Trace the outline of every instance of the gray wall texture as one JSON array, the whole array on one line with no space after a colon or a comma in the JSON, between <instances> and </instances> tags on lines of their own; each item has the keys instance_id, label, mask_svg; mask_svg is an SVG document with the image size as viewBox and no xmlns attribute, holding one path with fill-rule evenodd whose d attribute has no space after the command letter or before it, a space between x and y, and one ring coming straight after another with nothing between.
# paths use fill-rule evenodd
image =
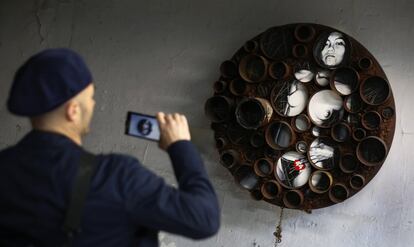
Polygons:
<instances>
[{"instance_id":1,"label":"gray wall texture","mask_svg":"<svg viewBox=\"0 0 414 247\"><path fill-rule=\"evenodd\" d=\"M213 134L203 110L204 101L213 94L212 84L219 76L219 63L229 58L244 42L271 27L296 22L310 22L328 25L343 31L361 42L377 59L384 69L392 86L397 108L397 125L393 144L386 162L375 178L358 194L343 203L308 214L286 209L283 222L283 241L279 246L334 246L339 247L358 246L413 246L414 238L414 168L413 164L414 128L413 120L414 88L414 41L414 2L407 0L350 1L346 0L317 1L295 0L288 1L276 0L251 1L245 0L208 0L151 0L144 1L122 0L0 0L0 148L12 145L31 129L27 120L9 115L5 105L14 72L32 54L48 47L70 47L83 55L93 71L97 88L97 104L92 133L85 139L85 148L95 152L121 152L136 156L149 168L165 178L171 184L175 183L167 154L158 149L157 144L125 136L123 132L126 112L130 110L151 114L158 111L181 112L187 115L192 129L193 140L201 152L220 199L222 210L222 225L219 234L204 241L195 241L164 233L160 235L162 247L209 246L268 247L273 245L273 233L280 209L262 202L253 201L248 193L236 186L228 172L218 164L218 155L214 147Z\"/></svg>"}]
</instances>

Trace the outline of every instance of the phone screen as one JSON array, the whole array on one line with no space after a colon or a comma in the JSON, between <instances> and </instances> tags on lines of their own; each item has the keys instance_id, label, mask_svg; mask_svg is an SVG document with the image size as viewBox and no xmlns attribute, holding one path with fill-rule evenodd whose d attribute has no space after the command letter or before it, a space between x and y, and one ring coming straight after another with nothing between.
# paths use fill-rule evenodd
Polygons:
<instances>
[{"instance_id":1,"label":"phone screen","mask_svg":"<svg viewBox=\"0 0 414 247\"><path fill-rule=\"evenodd\" d=\"M160 132L158 122L155 116L152 116L139 113L132 112L128 112L127 114L126 127L125 134L128 135L140 138L142 138L154 141L159 141L160 137Z\"/></svg>"}]
</instances>

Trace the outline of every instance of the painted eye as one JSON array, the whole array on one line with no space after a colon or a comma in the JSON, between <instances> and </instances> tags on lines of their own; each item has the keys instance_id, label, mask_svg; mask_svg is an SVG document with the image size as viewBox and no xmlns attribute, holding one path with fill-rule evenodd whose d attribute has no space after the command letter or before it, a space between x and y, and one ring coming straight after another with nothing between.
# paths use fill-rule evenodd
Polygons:
<instances>
[{"instance_id":1,"label":"painted eye","mask_svg":"<svg viewBox=\"0 0 414 247\"><path fill-rule=\"evenodd\" d=\"M335 43L337 44L335 45L340 46L345 46L345 43L342 41L340 41Z\"/></svg>"}]
</instances>

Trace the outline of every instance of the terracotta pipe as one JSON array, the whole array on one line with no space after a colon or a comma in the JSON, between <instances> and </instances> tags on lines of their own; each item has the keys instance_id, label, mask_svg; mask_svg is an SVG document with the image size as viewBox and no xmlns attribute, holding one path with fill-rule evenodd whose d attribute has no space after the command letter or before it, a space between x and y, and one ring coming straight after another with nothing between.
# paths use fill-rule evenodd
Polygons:
<instances>
[{"instance_id":1,"label":"terracotta pipe","mask_svg":"<svg viewBox=\"0 0 414 247\"><path fill-rule=\"evenodd\" d=\"M284 205L289 208L298 208L303 204L304 200L304 196L302 192L298 190L290 190L286 192L285 191L283 198Z\"/></svg>"},{"instance_id":2,"label":"terracotta pipe","mask_svg":"<svg viewBox=\"0 0 414 247\"><path fill-rule=\"evenodd\" d=\"M329 197L331 201L335 203L339 203L345 200L349 197L349 191L347 187L343 184L342 183L338 183L334 185L333 185L329 191Z\"/></svg>"},{"instance_id":3,"label":"terracotta pipe","mask_svg":"<svg viewBox=\"0 0 414 247\"><path fill-rule=\"evenodd\" d=\"M261 192L264 198L269 199L274 199L278 197L281 193L282 192L282 188L278 182L274 180L269 180L265 182L264 182L261 187Z\"/></svg>"}]
</instances>

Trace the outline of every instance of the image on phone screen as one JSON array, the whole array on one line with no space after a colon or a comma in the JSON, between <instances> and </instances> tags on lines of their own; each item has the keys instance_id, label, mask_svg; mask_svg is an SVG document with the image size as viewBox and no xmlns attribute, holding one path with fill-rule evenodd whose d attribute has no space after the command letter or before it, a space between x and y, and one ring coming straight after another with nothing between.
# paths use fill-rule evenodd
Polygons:
<instances>
[{"instance_id":1,"label":"image on phone screen","mask_svg":"<svg viewBox=\"0 0 414 247\"><path fill-rule=\"evenodd\" d=\"M154 141L159 141L160 137L160 132L158 122L155 116L152 116L144 114L132 112L127 113L126 127L125 134L127 135Z\"/></svg>"}]
</instances>

